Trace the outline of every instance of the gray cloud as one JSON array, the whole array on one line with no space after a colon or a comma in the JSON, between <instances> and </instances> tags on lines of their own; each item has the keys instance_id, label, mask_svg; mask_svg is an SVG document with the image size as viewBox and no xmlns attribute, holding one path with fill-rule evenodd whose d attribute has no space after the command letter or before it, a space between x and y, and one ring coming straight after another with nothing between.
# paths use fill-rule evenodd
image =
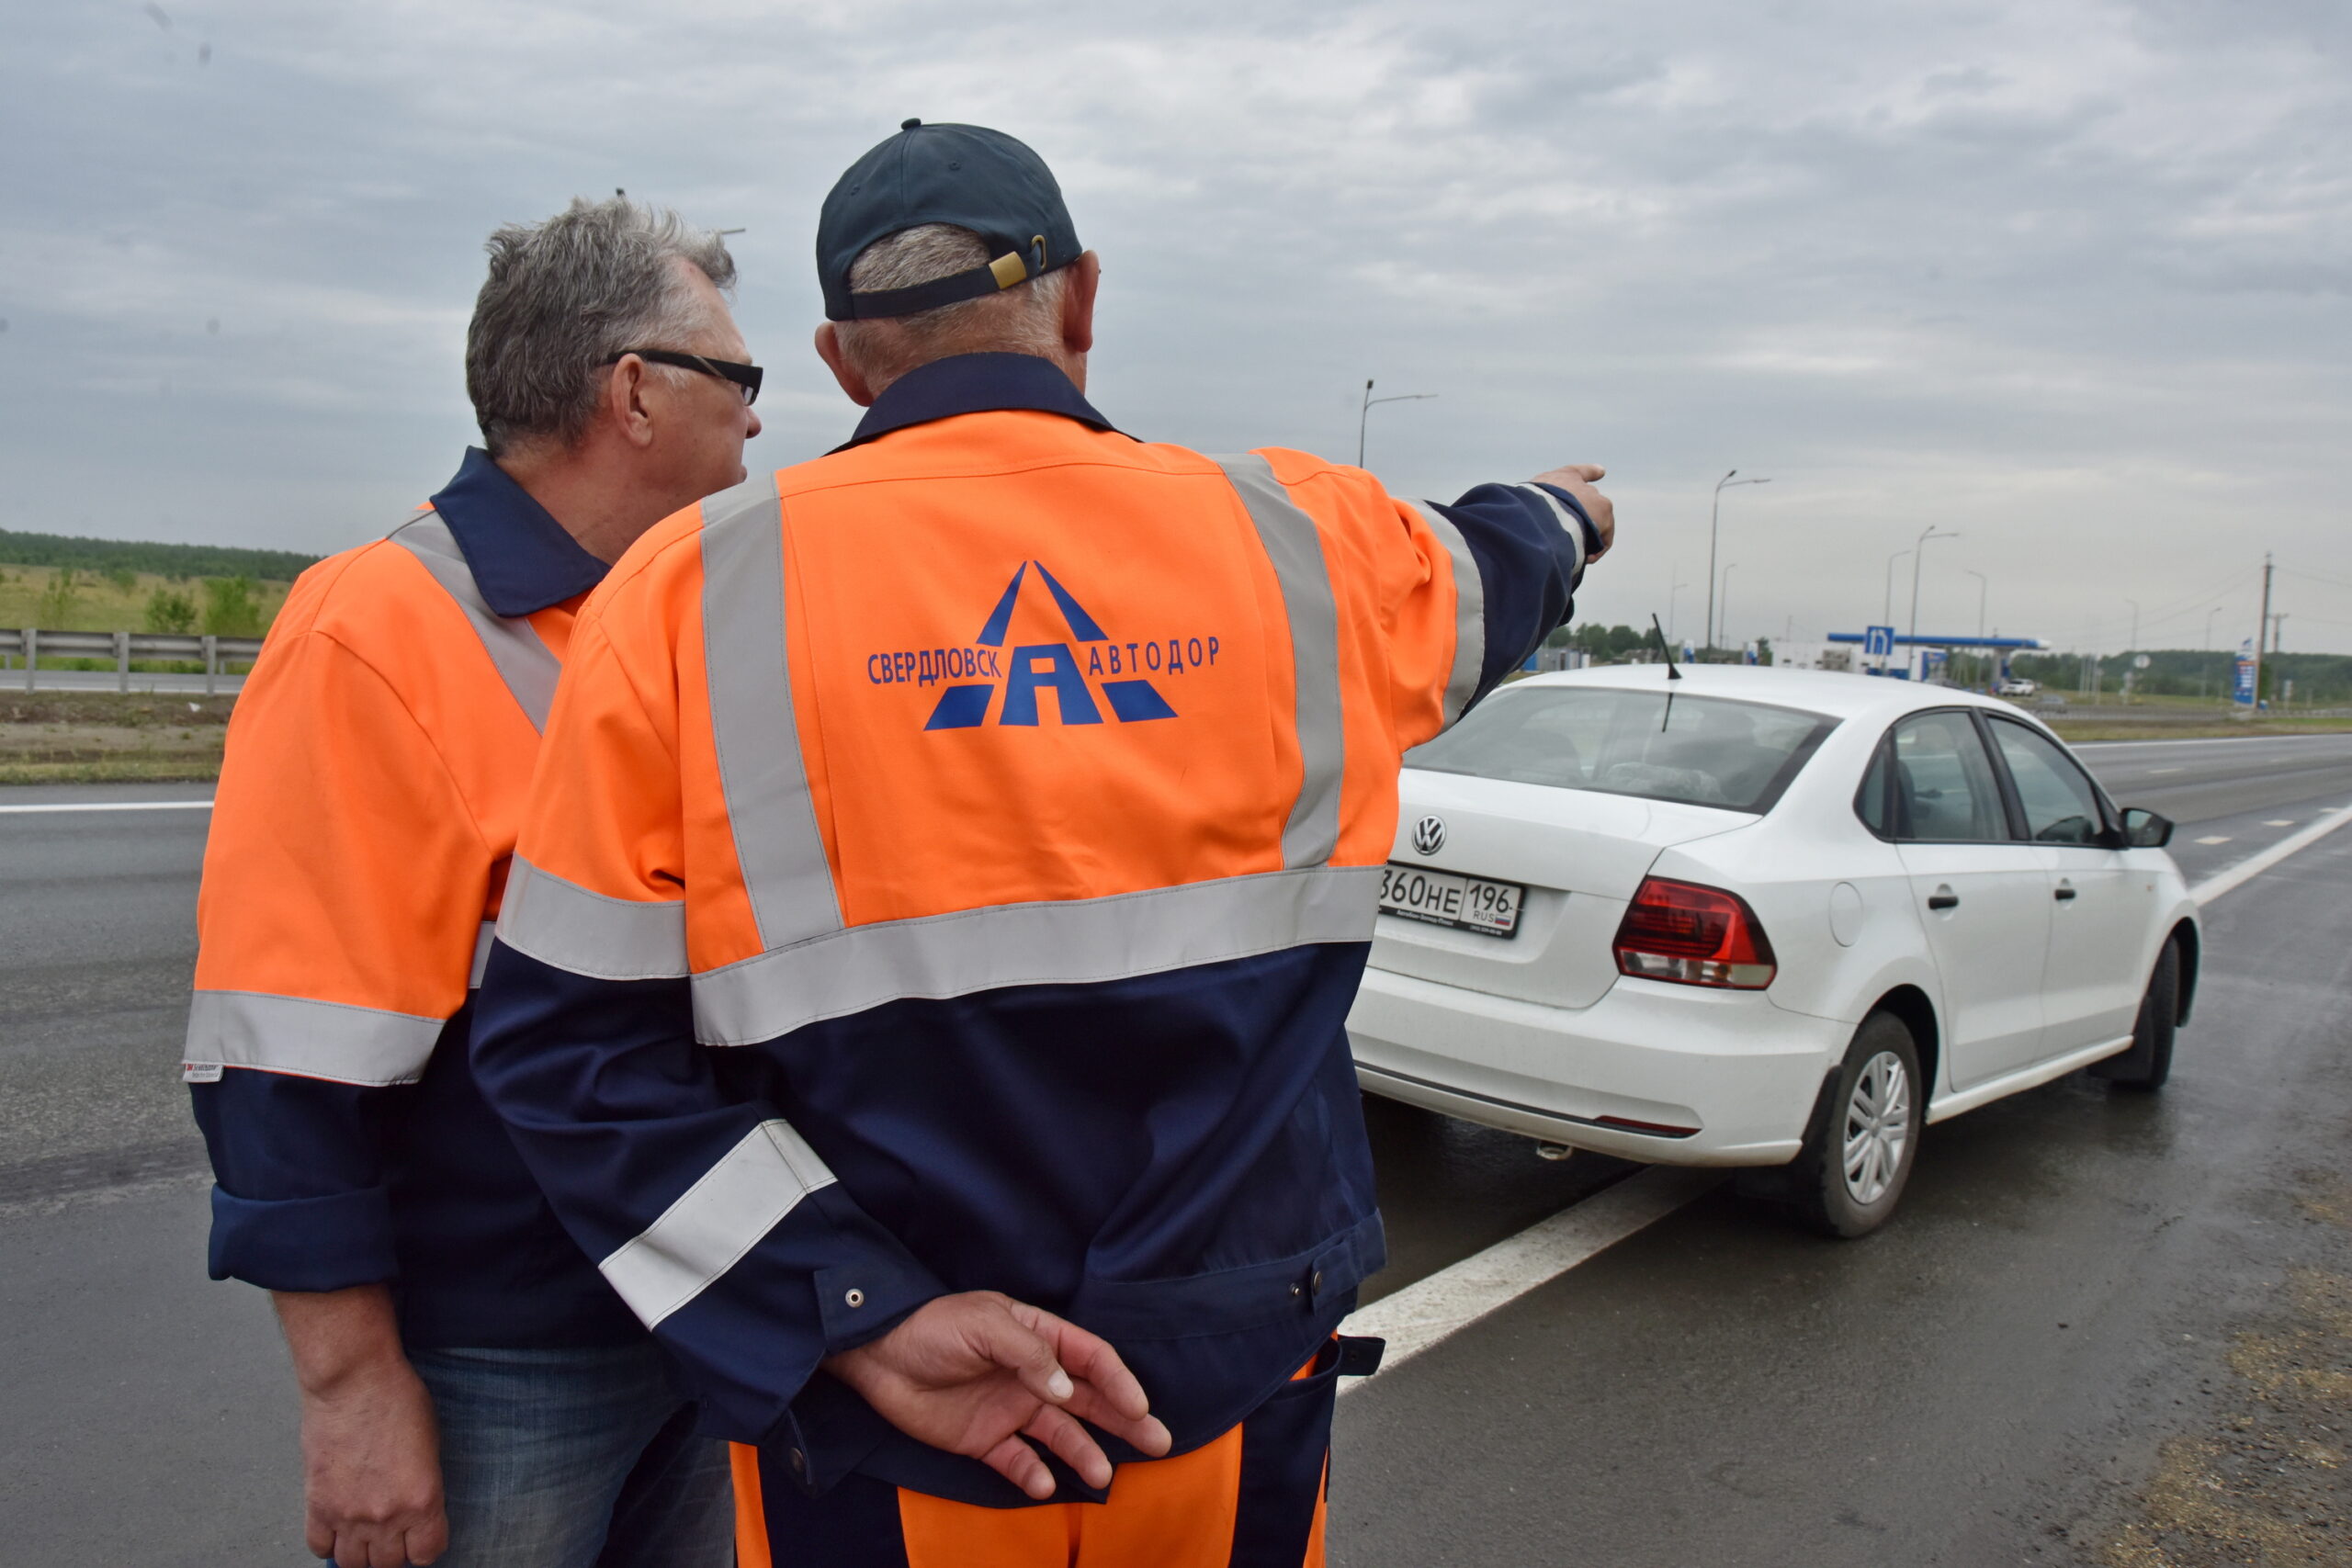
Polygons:
<instances>
[{"instance_id":1,"label":"gray cloud","mask_svg":"<svg viewBox=\"0 0 2352 1568\"><path fill-rule=\"evenodd\" d=\"M464 6L422 0L351 8L255 0L234 6L171 6L168 29L131 5L20 8L0 71L0 155L13 209L0 240L8 525L333 549L374 533L443 479L470 432L457 356L489 229L618 186L743 234L741 319L771 373L757 461L795 462L840 440L851 415L805 345L819 311L808 255L816 202L840 167L908 114L1000 124L1047 155L1108 271L1094 390L1127 429L1216 449L1278 443L1351 457L1362 380L1441 398L1374 411L1371 463L1401 490L1440 493L1577 457L1610 463L1627 536L1584 606L1614 621L1668 608L1697 628L1709 485L1731 466L1774 480L1724 498L1734 634L1850 627L1880 613L1889 556L1933 523L1964 536L1929 547L1922 621L1972 629L1981 570L2004 629L2120 647L2137 598L2145 643L2195 644L2215 603L2222 641L2251 632L2258 558L2352 579L2338 514L2346 417L2352 128L2345 14L2336 5L1701 3L1573 7L1487 1L1094 8L917 3ZM2286 578L2290 647L2352 649L2352 592Z\"/></svg>"}]
</instances>

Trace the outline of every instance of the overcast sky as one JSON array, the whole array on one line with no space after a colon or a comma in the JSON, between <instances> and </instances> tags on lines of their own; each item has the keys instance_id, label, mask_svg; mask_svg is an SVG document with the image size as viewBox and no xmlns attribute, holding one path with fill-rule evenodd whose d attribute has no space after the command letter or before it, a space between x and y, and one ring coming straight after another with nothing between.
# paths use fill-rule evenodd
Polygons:
<instances>
[{"instance_id":1,"label":"overcast sky","mask_svg":"<svg viewBox=\"0 0 2352 1568\"><path fill-rule=\"evenodd\" d=\"M2147 647L2224 646L2253 633L2262 553L2276 552L2287 649L2352 651L2352 7L2337 0L1948 3L1893 0L1078 5L712 0L581 4L311 0L11 0L1 59L0 526L331 551L380 533L450 473L472 432L459 352L489 229L618 187L740 234L740 321L768 374L753 467L797 462L840 441L854 420L807 344L820 310L810 256L817 202L843 165L909 116L997 125L1046 156L1106 274L1091 391L1125 430L1213 450L1280 444L1352 459L1363 383L1438 399L1373 409L1368 463L1401 492L1440 495L1576 459L1610 467L1624 547L1589 579L1583 615L1702 626L1710 487L1729 468L1772 480L1723 493L1722 551L1732 637L1859 628L1883 611L1890 558L1927 528L1920 629L1973 632L1983 575L1988 624L2069 647L2125 647L2136 602ZM1894 567L1894 620L1908 624L1911 559Z\"/></svg>"}]
</instances>

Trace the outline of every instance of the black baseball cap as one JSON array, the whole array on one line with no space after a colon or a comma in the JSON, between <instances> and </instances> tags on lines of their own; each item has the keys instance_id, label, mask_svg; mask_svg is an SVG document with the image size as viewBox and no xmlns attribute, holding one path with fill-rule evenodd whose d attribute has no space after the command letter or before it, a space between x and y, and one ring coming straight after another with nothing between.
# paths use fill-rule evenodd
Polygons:
<instances>
[{"instance_id":1,"label":"black baseball cap","mask_svg":"<svg viewBox=\"0 0 2352 1568\"><path fill-rule=\"evenodd\" d=\"M902 316L1007 288L1071 263L1082 251L1056 179L1040 157L1022 141L992 129L957 124L929 125L910 118L898 133L870 150L846 171L823 201L818 231L817 258L827 318L838 321ZM989 264L910 288L853 295L849 273L857 258L869 245L895 232L930 223L953 224L979 233L994 258Z\"/></svg>"}]
</instances>

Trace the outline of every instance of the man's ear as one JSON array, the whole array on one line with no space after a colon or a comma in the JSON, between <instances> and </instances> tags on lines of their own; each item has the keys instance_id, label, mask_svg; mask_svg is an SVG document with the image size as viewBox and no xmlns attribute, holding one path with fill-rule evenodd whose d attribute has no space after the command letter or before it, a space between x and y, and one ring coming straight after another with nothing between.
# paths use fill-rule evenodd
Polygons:
<instances>
[{"instance_id":1,"label":"man's ear","mask_svg":"<svg viewBox=\"0 0 2352 1568\"><path fill-rule=\"evenodd\" d=\"M876 396L864 377L849 361L842 352L834 322L828 321L817 326L814 340L815 349L846 396L858 407L871 407Z\"/></svg>"},{"instance_id":2,"label":"man's ear","mask_svg":"<svg viewBox=\"0 0 2352 1568\"><path fill-rule=\"evenodd\" d=\"M598 410L599 419L631 445L641 448L651 446L654 436L654 423L645 397L650 381L646 363L630 354L612 367Z\"/></svg>"},{"instance_id":3,"label":"man's ear","mask_svg":"<svg viewBox=\"0 0 2352 1568\"><path fill-rule=\"evenodd\" d=\"M1082 355L1090 352L1093 342L1093 316L1101 274L1100 257L1090 249L1069 265L1071 276L1063 296L1061 334L1064 347L1073 355Z\"/></svg>"}]
</instances>

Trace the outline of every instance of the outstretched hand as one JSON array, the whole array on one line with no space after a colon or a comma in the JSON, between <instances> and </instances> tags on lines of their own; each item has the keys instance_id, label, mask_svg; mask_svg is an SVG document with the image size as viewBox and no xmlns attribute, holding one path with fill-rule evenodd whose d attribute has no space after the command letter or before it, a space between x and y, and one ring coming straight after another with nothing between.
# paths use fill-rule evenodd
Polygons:
<instances>
[{"instance_id":1,"label":"outstretched hand","mask_svg":"<svg viewBox=\"0 0 2352 1568\"><path fill-rule=\"evenodd\" d=\"M1592 558L1605 555L1613 545L1614 528L1613 504L1606 496L1591 486L1605 476L1605 468L1593 465L1568 465L1535 476L1536 482L1554 485L1569 491L1582 503L1600 537L1600 547Z\"/></svg>"},{"instance_id":2,"label":"outstretched hand","mask_svg":"<svg viewBox=\"0 0 2352 1568\"><path fill-rule=\"evenodd\" d=\"M1166 1427L1151 1416L1141 1386L1106 1341L1046 1312L989 1291L937 1297L876 1341L827 1359L825 1369L858 1392L891 1425L933 1447L978 1459L1037 1500L1053 1495L1050 1469L1023 1438L1035 1438L1096 1488L1109 1485L1114 1467L1080 1422L1090 1423L1154 1457L1167 1453L1171 1440Z\"/></svg>"}]
</instances>

